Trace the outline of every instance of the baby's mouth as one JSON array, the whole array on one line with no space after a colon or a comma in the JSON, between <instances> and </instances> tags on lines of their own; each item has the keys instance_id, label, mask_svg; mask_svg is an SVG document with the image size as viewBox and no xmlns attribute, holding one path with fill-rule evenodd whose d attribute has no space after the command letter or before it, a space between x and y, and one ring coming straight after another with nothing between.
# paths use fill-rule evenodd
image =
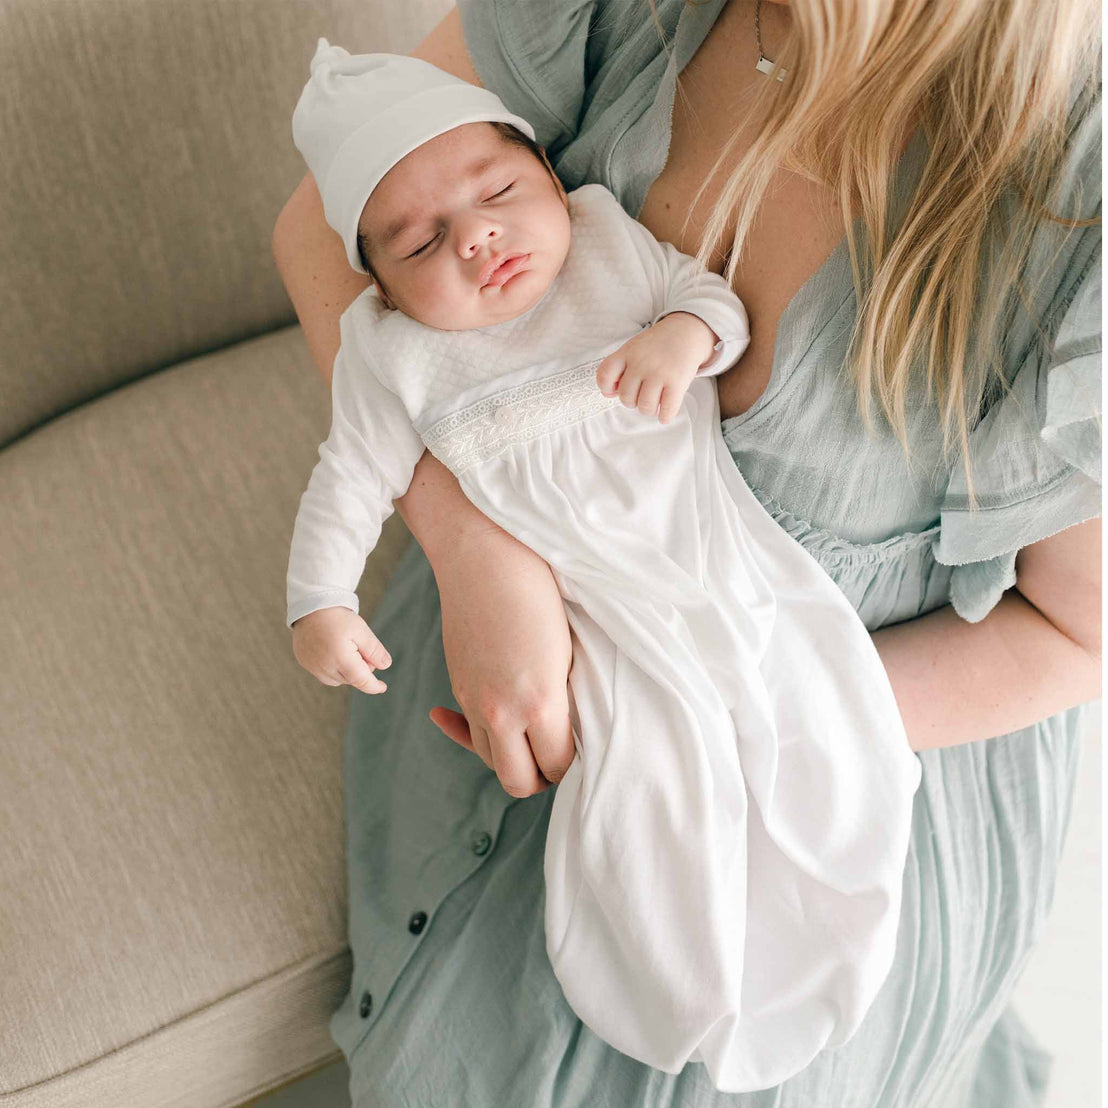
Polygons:
<instances>
[{"instance_id":1,"label":"baby's mouth","mask_svg":"<svg viewBox=\"0 0 1108 1108\"><path fill-rule=\"evenodd\" d=\"M499 287L525 267L530 258L530 254L516 252L508 254L499 260L495 260L491 263L492 269L483 274L482 288L487 287Z\"/></svg>"}]
</instances>

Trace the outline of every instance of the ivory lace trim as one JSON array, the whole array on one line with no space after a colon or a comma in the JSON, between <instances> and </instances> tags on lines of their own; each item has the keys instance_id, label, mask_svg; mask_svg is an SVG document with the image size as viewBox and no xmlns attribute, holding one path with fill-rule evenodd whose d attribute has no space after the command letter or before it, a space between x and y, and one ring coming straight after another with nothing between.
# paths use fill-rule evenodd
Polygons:
<instances>
[{"instance_id":1,"label":"ivory lace trim","mask_svg":"<svg viewBox=\"0 0 1108 1108\"><path fill-rule=\"evenodd\" d=\"M509 445L530 440L621 403L618 396L606 397L596 384L596 372L601 360L596 361L508 389L470 405L435 422L422 435L426 448L456 475L476 464L498 455Z\"/></svg>"}]
</instances>

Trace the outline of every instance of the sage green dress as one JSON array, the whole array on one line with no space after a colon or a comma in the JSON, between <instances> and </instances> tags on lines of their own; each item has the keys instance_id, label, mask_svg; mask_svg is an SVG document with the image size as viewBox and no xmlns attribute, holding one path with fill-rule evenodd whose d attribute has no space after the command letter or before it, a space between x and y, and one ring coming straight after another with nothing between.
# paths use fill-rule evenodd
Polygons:
<instances>
[{"instance_id":1,"label":"sage green dress","mask_svg":"<svg viewBox=\"0 0 1108 1108\"><path fill-rule=\"evenodd\" d=\"M922 782L915 801L895 965L856 1035L773 1090L719 1094L698 1062L674 1076L635 1062L590 1033L565 1002L547 959L544 937L544 842L554 790L515 800L476 756L447 739L426 717L436 703L455 707L442 650L439 602L431 567L413 542L371 622L394 658L386 697L353 692L344 755L353 980L330 1029L349 1061L354 1108L616 1108L676 1106L758 1108L1014 1108L1042 1104L1051 1062L1008 1006L1011 993L1048 913L1071 807L1086 708L1073 708L1013 734L921 753ZM993 401L971 435L980 511L969 511L959 466L942 463L935 410L918 394L910 407L913 467L884 423L868 438L842 367L856 302L845 240L793 298L780 320L770 382L753 407L721 425L739 472L771 516L825 568L872 630L951 604L965 620L980 621L1013 583L1016 550L1100 513L1100 227L1066 232L1049 224L1037 241L1032 271L1041 278L1027 311L1012 316L1004 350L1013 392ZM663 51L645 0L462 0L467 47L483 83L533 124L567 190L595 180L609 187L633 216L666 161L675 76L701 43L725 1L657 0L671 52ZM1074 114L1065 189L1082 188L1081 212L1100 213L1100 107ZM898 165L893 201L907 202L928 150L918 133Z\"/></svg>"}]
</instances>

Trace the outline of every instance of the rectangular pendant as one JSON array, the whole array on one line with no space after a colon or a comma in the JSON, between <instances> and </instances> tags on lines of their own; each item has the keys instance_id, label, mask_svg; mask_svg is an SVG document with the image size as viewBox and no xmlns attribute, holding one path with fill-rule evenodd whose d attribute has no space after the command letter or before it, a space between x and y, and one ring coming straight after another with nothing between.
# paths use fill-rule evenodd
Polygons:
<instances>
[{"instance_id":1,"label":"rectangular pendant","mask_svg":"<svg viewBox=\"0 0 1108 1108\"><path fill-rule=\"evenodd\" d=\"M760 55L756 66L757 70L767 75L773 73L774 63L765 57ZM778 74L776 80L783 81L786 74L782 69Z\"/></svg>"}]
</instances>

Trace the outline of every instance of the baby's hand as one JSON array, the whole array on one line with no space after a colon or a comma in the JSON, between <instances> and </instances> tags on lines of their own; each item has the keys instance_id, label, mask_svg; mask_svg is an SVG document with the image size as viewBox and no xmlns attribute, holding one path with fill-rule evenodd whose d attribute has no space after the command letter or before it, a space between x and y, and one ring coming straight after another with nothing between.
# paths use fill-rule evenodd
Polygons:
<instances>
[{"instance_id":1,"label":"baby's hand","mask_svg":"<svg viewBox=\"0 0 1108 1108\"><path fill-rule=\"evenodd\" d=\"M385 669L391 664L390 656L361 616L346 607L337 606L317 610L296 620L292 626L293 648L297 661L310 673L324 684L330 686L348 684L368 694L383 692L388 686L373 674L374 668Z\"/></svg>"},{"instance_id":2,"label":"baby's hand","mask_svg":"<svg viewBox=\"0 0 1108 1108\"><path fill-rule=\"evenodd\" d=\"M678 311L665 316L652 326L639 333L602 361L597 369L597 384L606 397L618 394L623 404L647 415L658 414L661 423L668 423L677 411L690 384L697 372L712 356L718 337L704 321L690 313Z\"/></svg>"}]
</instances>

